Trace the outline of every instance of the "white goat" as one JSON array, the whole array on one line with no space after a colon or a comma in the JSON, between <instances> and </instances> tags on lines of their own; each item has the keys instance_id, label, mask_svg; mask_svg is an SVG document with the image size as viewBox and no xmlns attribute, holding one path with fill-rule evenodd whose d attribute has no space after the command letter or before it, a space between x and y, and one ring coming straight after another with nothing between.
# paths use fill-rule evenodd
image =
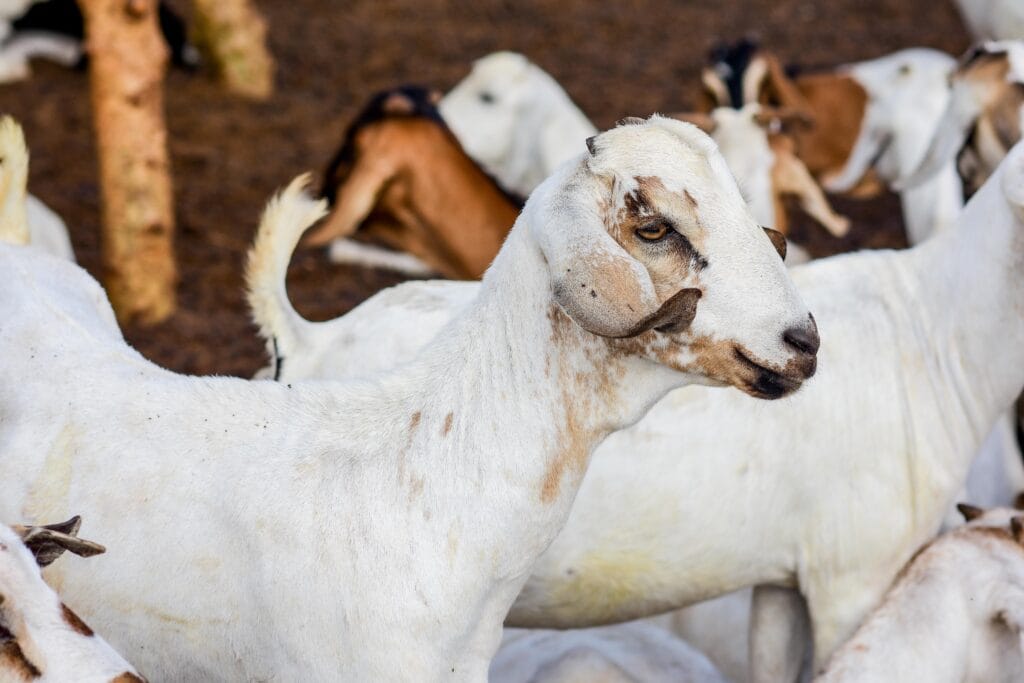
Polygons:
<instances>
[{"instance_id":1,"label":"white goat","mask_svg":"<svg viewBox=\"0 0 1024 683\"><path fill-rule=\"evenodd\" d=\"M39 200L27 193L28 167L29 157L23 132L19 124L11 116L0 117L0 241L16 244L31 244L58 257L74 261L74 254L65 224L58 215Z\"/></svg>"},{"instance_id":2,"label":"white goat","mask_svg":"<svg viewBox=\"0 0 1024 683\"><path fill-rule=\"evenodd\" d=\"M348 382L279 383L181 377L152 366L127 345L96 337L62 318L60 295L47 291L54 260L26 248L0 246L0 269L10 280L0 294L0 404L5 420L0 434L0 514L37 518L67 507L88 512L112 547L107 559L73 575L57 572L65 594L130 657L157 679L484 680L501 635L501 623L535 560L564 522L592 450L610 432L633 423L669 389L693 381L735 385L757 396L778 397L795 390L815 369L816 330L771 244L752 219L711 140L691 126L658 118L604 133L535 191L467 310L401 371ZM266 222L309 224L322 215L324 205L303 200L295 183L265 214Z\"/></svg>"},{"instance_id":3,"label":"white goat","mask_svg":"<svg viewBox=\"0 0 1024 683\"><path fill-rule=\"evenodd\" d=\"M1020 510L1002 508L987 511L963 505L969 524L947 533L930 543L909 563L887 595L853 636L833 655L817 683L869 683L915 681L934 683L1017 683L1024 679L1024 516Z\"/></svg>"},{"instance_id":4,"label":"white goat","mask_svg":"<svg viewBox=\"0 0 1024 683\"><path fill-rule=\"evenodd\" d=\"M10 527L0 524L0 681L11 683L31 680L40 683L120 683L143 682L136 670L68 608L44 581L40 573L40 566L46 566L66 549L83 557L103 552L103 547L75 537L81 519L76 517L63 524L40 527Z\"/></svg>"},{"instance_id":5,"label":"white goat","mask_svg":"<svg viewBox=\"0 0 1024 683\"><path fill-rule=\"evenodd\" d=\"M1024 116L1024 41L1002 41L985 43L974 47L965 54L951 76L951 96L939 122L933 131L927 151L917 167L897 184L903 187L913 187L929 179L947 164L958 158L959 171L973 188L980 186L1021 136L1022 120Z\"/></svg>"},{"instance_id":6,"label":"white goat","mask_svg":"<svg viewBox=\"0 0 1024 683\"><path fill-rule=\"evenodd\" d=\"M439 108L444 119L468 154L475 159L506 188L525 197L560 164L584 151L585 140L597 132L593 125L552 77L521 54L510 52L497 52L475 61L471 72L440 101Z\"/></svg>"},{"instance_id":7,"label":"white goat","mask_svg":"<svg viewBox=\"0 0 1024 683\"><path fill-rule=\"evenodd\" d=\"M798 620L803 595L809 603L817 661L823 661L877 602L909 555L936 532L988 430L1024 385L1024 259L1019 188L1024 186L1024 148L1018 149L960 218L961 226L908 251L863 253L826 259L791 271L831 341L823 348L819 376L795 397L770 406L731 392L713 393L696 387L671 393L638 426L610 437L598 450L565 529L543 556L510 618L513 626L564 627L591 625L664 611L751 585L759 585L755 625L755 672L765 680L787 680L799 666L805 643L778 619ZM392 339L430 338L440 318L433 305L458 300L460 294L441 295L442 287L423 300L431 316L420 326L415 304L400 312L400 333L380 331L371 338L340 339L338 368L357 373L362 356L384 359ZM766 634L794 635L791 661L767 662ZM380 296L364 303L360 315L391 303Z\"/></svg>"},{"instance_id":8,"label":"white goat","mask_svg":"<svg viewBox=\"0 0 1024 683\"><path fill-rule=\"evenodd\" d=\"M851 254L797 268L792 273L831 342L822 349L820 374L804 391L778 406L757 406L734 394L713 395L691 390L673 393L634 428L609 438L597 453L565 528L540 560L508 620L513 626L579 626L651 614L753 584L781 587L755 591L752 670L756 680L792 680L801 660L797 646L794 660L767 663L757 637L790 634L803 596L810 610L816 663L824 661L875 604L911 553L936 532L986 433L1024 386L1024 225L1021 220L1024 182L1024 148L1017 149L961 215L962 229L949 231L910 251ZM681 522L714 519L713 526Z\"/></svg>"},{"instance_id":9,"label":"white goat","mask_svg":"<svg viewBox=\"0 0 1024 683\"><path fill-rule=\"evenodd\" d=\"M992 40L1024 39L1024 6L1017 0L954 0L973 38L978 41Z\"/></svg>"},{"instance_id":10,"label":"white goat","mask_svg":"<svg viewBox=\"0 0 1024 683\"><path fill-rule=\"evenodd\" d=\"M633 622L625 624L570 631L528 631L508 630L503 643L491 665L489 679L490 683L729 683L703 654L667 631L648 623Z\"/></svg>"}]
</instances>

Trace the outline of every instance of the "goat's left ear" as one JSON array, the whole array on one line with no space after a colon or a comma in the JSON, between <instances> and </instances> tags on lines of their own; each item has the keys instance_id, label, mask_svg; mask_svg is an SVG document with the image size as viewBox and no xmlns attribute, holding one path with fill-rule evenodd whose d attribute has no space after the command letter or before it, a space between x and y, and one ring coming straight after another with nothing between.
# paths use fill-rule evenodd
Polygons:
<instances>
[{"instance_id":1,"label":"goat's left ear","mask_svg":"<svg viewBox=\"0 0 1024 683\"><path fill-rule=\"evenodd\" d=\"M766 227L762 226L763 229L782 259L784 262L787 254L787 241L785 235L779 231Z\"/></svg>"},{"instance_id":2,"label":"goat's left ear","mask_svg":"<svg viewBox=\"0 0 1024 683\"><path fill-rule=\"evenodd\" d=\"M105 552L105 547L96 543L78 538L76 535L81 525L81 518L76 516L62 523L40 526L12 526L13 530L19 535L26 546L34 555L39 566L46 567L54 561L66 550L82 557L88 557Z\"/></svg>"},{"instance_id":3,"label":"goat's left ear","mask_svg":"<svg viewBox=\"0 0 1024 683\"><path fill-rule=\"evenodd\" d=\"M956 506L958 510L964 518L965 522L969 522L980 517L984 514L985 510L979 507L966 503L958 503Z\"/></svg>"},{"instance_id":4,"label":"goat's left ear","mask_svg":"<svg viewBox=\"0 0 1024 683\"><path fill-rule=\"evenodd\" d=\"M595 335L611 338L632 337L651 329L669 332L679 332L692 322L700 294L699 290L683 290L664 302L660 302L647 269L616 242L609 233L603 212L617 191L615 180L594 174L585 158L572 174L558 185L545 184L535 191L526 208L531 231L538 243L548 267L555 301L576 324Z\"/></svg>"}]
</instances>

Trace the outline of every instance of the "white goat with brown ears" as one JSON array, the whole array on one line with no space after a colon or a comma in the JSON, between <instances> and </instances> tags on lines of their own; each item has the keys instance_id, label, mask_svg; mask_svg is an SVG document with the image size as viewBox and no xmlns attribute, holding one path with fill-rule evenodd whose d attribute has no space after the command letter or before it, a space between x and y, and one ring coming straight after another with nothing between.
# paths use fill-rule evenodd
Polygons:
<instances>
[{"instance_id":1,"label":"white goat with brown ears","mask_svg":"<svg viewBox=\"0 0 1024 683\"><path fill-rule=\"evenodd\" d=\"M535 191L466 310L402 368L343 382L280 383L176 376L147 362L126 344L90 334L63 315L61 297L47 288L53 259L24 248L0 245L0 268L9 281L0 291L0 483L0 515L33 519L63 509L81 510L103 531L112 551L83 571L59 574L64 594L130 658L156 679L455 680L483 681L501 636L501 623L537 557L562 527L593 450L610 433L633 423L670 389L693 382L734 385L758 397L777 398L795 391L815 370L816 330L771 242L751 216L711 139L690 125L657 118L603 133ZM305 227L323 215L323 205L303 199L297 182L267 209L265 221ZM153 528L162 527L162 543L153 543Z\"/></svg>"}]
</instances>

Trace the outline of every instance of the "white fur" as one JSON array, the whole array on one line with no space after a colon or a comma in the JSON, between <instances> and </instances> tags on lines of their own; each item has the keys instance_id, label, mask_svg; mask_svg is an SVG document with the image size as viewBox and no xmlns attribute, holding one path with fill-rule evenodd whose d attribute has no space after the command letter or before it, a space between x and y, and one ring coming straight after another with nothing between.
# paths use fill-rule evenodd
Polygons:
<instances>
[{"instance_id":1,"label":"white fur","mask_svg":"<svg viewBox=\"0 0 1024 683\"><path fill-rule=\"evenodd\" d=\"M618 625L571 631L532 631L523 633L513 629L507 632L502 646L491 664L489 678L490 683L729 683L703 654L675 636L651 624L634 622Z\"/></svg>"},{"instance_id":2,"label":"white fur","mask_svg":"<svg viewBox=\"0 0 1024 683\"><path fill-rule=\"evenodd\" d=\"M564 627L639 616L684 605L750 585L766 583L795 587L809 600L819 661L823 661L877 602L899 568L935 532L966 479L975 452L1024 384L1024 228L1019 219L1024 158L1019 147L960 219L961 226L908 251L865 253L831 258L793 270L793 277L813 305L824 339L817 377L795 396L769 405L732 392L713 393L696 387L672 393L633 428L610 437L597 452L565 530L544 555L512 614L512 624ZM384 355L381 345L394 337L428 339L436 330L415 320L404 315L400 335L352 338L335 349L341 361L356 369L367 346ZM783 601L778 618L794 621ZM364 315L386 300L364 302ZM777 613L765 611L769 625Z\"/></svg>"},{"instance_id":3,"label":"white fur","mask_svg":"<svg viewBox=\"0 0 1024 683\"><path fill-rule=\"evenodd\" d=\"M1010 519L1023 514L1019 510L997 509L935 540L913 559L884 599L852 637L834 654L817 683L877 683L881 681L927 681L931 683L1018 683L1024 676L1024 550L1007 527ZM1003 536L985 532L992 527L1002 528Z\"/></svg>"},{"instance_id":4,"label":"white fur","mask_svg":"<svg viewBox=\"0 0 1024 683\"><path fill-rule=\"evenodd\" d=\"M63 615L61 599L44 581L32 554L13 530L0 523L0 624L11 633L26 658L41 672L41 676L32 678L36 683L65 683L72 681L83 683L107 683L123 673L137 674L136 670L98 634L87 636L73 629ZM0 661L0 681L13 683L25 680L20 669L8 668L9 662Z\"/></svg>"},{"instance_id":5,"label":"white fur","mask_svg":"<svg viewBox=\"0 0 1024 683\"><path fill-rule=\"evenodd\" d=\"M475 159L506 188L526 196L559 165L585 150L585 139L597 133L596 129L551 76L519 53L497 52L476 61L470 73L440 101L439 109L444 119L469 155Z\"/></svg>"},{"instance_id":6,"label":"white fur","mask_svg":"<svg viewBox=\"0 0 1024 683\"><path fill-rule=\"evenodd\" d=\"M65 594L97 628L157 680L293 679L298 680L483 680L501 635L501 622L536 558L561 527L584 471L587 455L608 433L631 424L668 390L691 381L723 382L723 376L676 372L692 359L691 338L708 337L742 345L768 365L781 368L795 357L781 336L808 316L768 240L752 220L710 139L683 123L656 119L600 135L600 153L567 164L535 191L469 307L414 359L397 371L346 382L279 383L179 376L151 365L130 348L63 319L61 298L47 289L52 267L72 267L23 247L0 246L0 270L8 281L0 291L0 411L5 416L0 436L0 516L36 519L71 508L89 518L111 551L73 575L55 567ZM702 207L703 226L679 225L701 243L714 266L702 274L703 297L688 331L648 334L649 352L624 351L631 344L599 338L563 317L556 305L572 293L552 289L562 274L551 263L595 272L598 289L615 264L628 263L636 278L647 277L644 266L612 247L599 211L637 176L656 176L674 197L687 189ZM314 219L320 208L301 199L295 185L267 210L266 220ZM603 298L573 308L582 318L618 301Z\"/></svg>"}]
</instances>

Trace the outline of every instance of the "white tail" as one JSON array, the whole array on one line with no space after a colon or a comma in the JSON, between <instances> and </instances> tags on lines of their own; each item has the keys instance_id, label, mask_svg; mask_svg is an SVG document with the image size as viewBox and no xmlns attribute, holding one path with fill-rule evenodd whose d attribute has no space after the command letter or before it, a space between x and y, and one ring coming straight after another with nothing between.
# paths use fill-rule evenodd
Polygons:
<instances>
[{"instance_id":1,"label":"white tail","mask_svg":"<svg viewBox=\"0 0 1024 683\"><path fill-rule=\"evenodd\" d=\"M0 117L0 241L23 245L29 244L30 239L26 210L28 153L22 129L18 123L10 116Z\"/></svg>"},{"instance_id":2,"label":"white tail","mask_svg":"<svg viewBox=\"0 0 1024 683\"><path fill-rule=\"evenodd\" d=\"M254 320L276 358L285 355L296 346L301 335L301 328L310 324L295 311L288 297L286 286L287 268L296 245L304 232L327 214L327 203L323 200L314 200L304 191L310 184L311 175L307 173L297 177L282 191L269 201L262 217L253 246L249 252L246 272L247 296Z\"/></svg>"}]
</instances>

